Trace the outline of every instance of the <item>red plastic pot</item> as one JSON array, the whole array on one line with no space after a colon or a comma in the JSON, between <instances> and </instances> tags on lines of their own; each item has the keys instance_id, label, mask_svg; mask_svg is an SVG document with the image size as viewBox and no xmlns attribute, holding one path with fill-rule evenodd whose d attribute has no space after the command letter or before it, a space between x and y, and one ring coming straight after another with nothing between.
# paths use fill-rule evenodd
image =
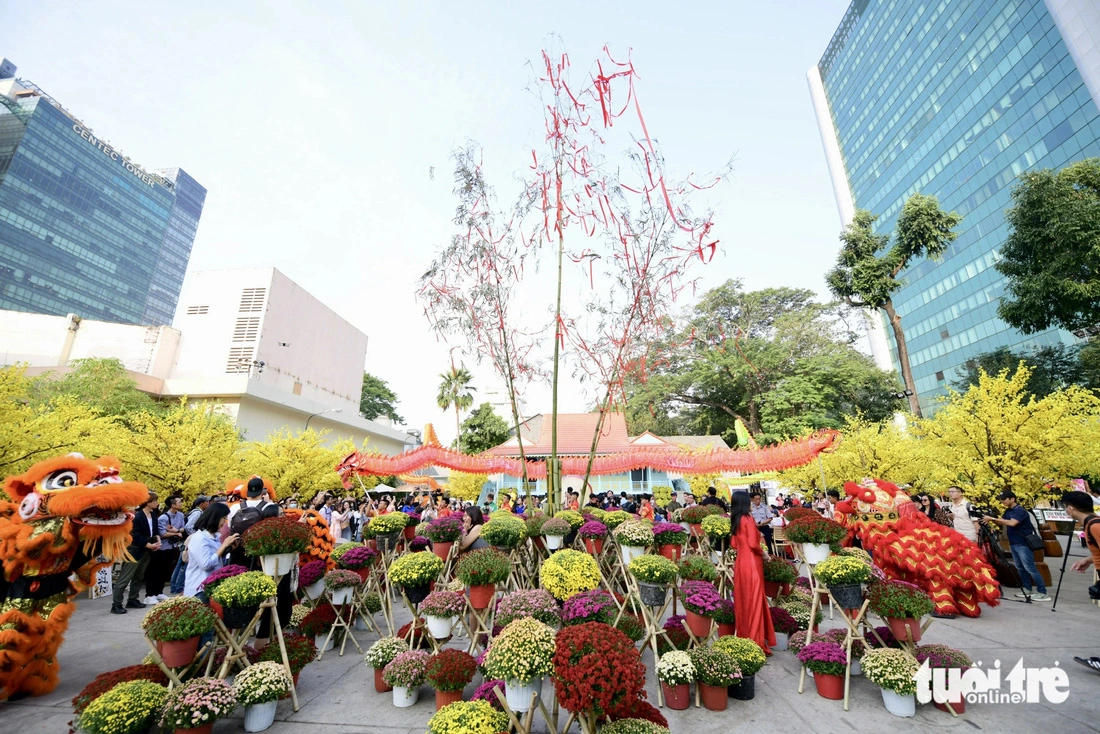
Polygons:
<instances>
[{"instance_id":1,"label":"red plastic pot","mask_svg":"<svg viewBox=\"0 0 1100 734\"><path fill-rule=\"evenodd\" d=\"M157 648L166 666L172 668L188 665L194 658L198 649L199 635L186 640L178 641L157 641Z\"/></svg>"},{"instance_id":2,"label":"red plastic pot","mask_svg":"<svg viewBox=\"0 0 1100 734\"><path fill-rule=\"evenodd\" d=\"M392 691L392 687L385 683L383 679L383 668L374 668L374 685L376 692L381 693Z\"/></svg>"},{"instance_id":3,"label":"red plastic pot","mask_svg":"<svg viewBox=\"0 0 1100 734\"><path fill-rule=\"evenodd\" d=\"M712 619L695 613L686 609L686 620L688 628L695 637L702 639L706 638L710 634Z\"/></svg>"},{"instance_id":4,"label":"red plastic pot","mask_svg":"<svg viewBox=\"0 0 1100 734\"><path fill-rule=\"evenodd\" d=\"M212 610L218 617L224 621L224 607L219 603L213 600L210 600L209 605Z\"/></svg>"},{"instance_id":5,"label":"red plastic pot","mask_svg":"<svg viewBox=\"0 0 1100 734\"><path fill-rule=\"evenodd\" d=\"M844 676L840 675L833 675L818 673L814 673L814 679L817 691L821 697L833 700L842 700L844 697Z\"/></svg>"},{"instance_id":6,"label":"red plastic pot","mask_svg":"<svg viewBox=\"0 0 1100 734\"><path fill-rule=\"evenodd\" d=\"M435 690L435 702L436 710L438 711L447 705L463 700L463 691L461 690L447 692Z\"/></svg>"},{"instance_id":7,"label":"red plastic pot","mask_svg":"<svg viewBox=\"0 0 1100 734\"><path fill-rule=\"evenodd\" d=\"M478 585L469 587L469 594L471 605L474 609L481 610L488 608L494 598L495 592L495 585L489 584L487 585Z\"/></svg>"},{"instance_id":8,"label":"red plastic pot","mask_svg":"<svg viewBox=\"0 0 1100 734\"><path fill-rule=\"evenodd\" d=\"M675 562L679 562L681 555L681 546L673 544L667 544L659 546L659 551L661 555Z\"/></svg>"},{"instance_id":9,"label":"red plastic pot","mask_svg":"<svg viewBox=\"0 0 1100 734\"><path fill-rule=\"evenodd\" d=\"M733 623L717 623L719 637L726 636L736 636L736 625Z\"/></svg>"},{"instance_id":10,"label":"red plastic pot","mask_svg":"<svg viewBox=\"0 0 1100 734\"><path fill-rule=\"evenodd\" d=\"M404 538L411 540L415 537L415 526L406 526L404 529Z\"/></svg>"},{"instance_id":11,"label":"red plastic pot","mask_svg":"<svg viewBox=\"0 0 1100 734\"><path fill-rule=\"evenodd\" d=\"M728 705L728 697L727 688L723 686L712 686L700 683L698 685L703 705L707 710L716 711L725 711Z\"/></svg>"},{"instance_id":12,"label":"red plastic pot","mask_svg":"<svg viewBox=\"0 0 1100 734\"><path fill-rule=\"evenodd\" d=\"M450 554L451 549L455 542L439 542L437 543L433 543L432 548L433 551L441 560L446 561Z\"/></svg>"},{"instance_id":13,"label":"red plastic pot","mask_svg":"<svg viewBox=\"0 0 1100 734\"><path fill-rule=\"evenodd\" d=\"M603 552L604 539L600 538L584 538L585 547L588 553L594 555L598 555Z\"/></svg>"},{"instance_id":14,"label":"red plastic pot","mask_svg":"<svg viewBox=\"0 0 1100 734\"><path fill-rule=\"evenodd\" d=\"M764 580L764 587L766 596L773 599L780 593L780 583L778 582Z\"/></svg>"},{"instance_id":15,"label":"red plastic pot","mask_svg":"<svg viewBox=\"0 0 1100 734\"><path fill-rule=\"evenodd\" d=\"M213 725L213 722L211 722L199 727L187 728L178 728L173 730L175 734L211 734Z\"/></svg>"},{"instance_id":16,"label":"red plastic pot","mask_svg":"<svg viewBox=\"0 0 1100 734\"><path fill-rule=\"evenodd\" d=\"M693 537L701 537L703 534L701 527L701 523L689 523L690 535Z\"/></svg>"},{"instance_id":17,"label":"red plastic pot","mask_svg":"<svg viewBox=\"0 0 1100 734\"><path fill-rule=\"evenodd\" d=\"M911 633L913 643L918 643L921 638L920 620L915 618L899 618L887 617L886 620L892 632L898 641L905 642Z\"/></svg>"},{"instance_id":18,"label":"red plastic pot","mask_svg":"<svg viewBox=\"0 0 1100 734\"><path fill-rule=\"evenodd\" d=\"M949 701L956 714L960 714L965 713L966 700L960 695L957 700ZM935 708L945 712L950 713L946 704L942 703L934 702Z\"/></svg>"},{"instance_id":19,"label":"red plastic pot","mask_svg":"<svg viewBox=\"0 0 1100 734\"><path fill-rule=\"evenodd\" d=\"M361 579L364 583L369 579L371 568L368 564L368 566L361 568L352 570L359 575Z\"/></svg>"},{"instance_id":20,"label":"red plastic pot","mask_svg":"<svg viewBox=\"0 0 1100 734\"><path fill-rule=\"evenodd\" d=\"M690 684L686 683L673 686L661 682L662 690L665 699L665 703L671 710L686 710L690 704Z\"/></svg>"}]
</instances>

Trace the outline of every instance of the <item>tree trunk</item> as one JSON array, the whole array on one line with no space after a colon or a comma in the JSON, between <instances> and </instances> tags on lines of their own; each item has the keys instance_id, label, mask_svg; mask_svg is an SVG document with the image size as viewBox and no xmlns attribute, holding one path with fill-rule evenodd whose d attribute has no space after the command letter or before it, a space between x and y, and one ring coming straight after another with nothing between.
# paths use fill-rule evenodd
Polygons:
<instances>
[{"instance_id":1,"label":"tree trunk","mask_svg":"<svg viewBox=\"0 0 1100 734\"><path fill-rule=\"evenodd\" d=\"M462 452L460 419L459 407L457 401L457 394L454 408L455 406L456 418L456 446L459 453Z\"/></svg>"},{"instance_id":2,"label":"tree trunk","mask_svg":"<svg viewBox=\"0 0 1100 734\"><path fill-rule=\"evenodd\" d=\"M902 373L903 381L907 392L909 392L908 399L911 412L918 418L923 417L919 403L918 397L910 366L908 350L901 323L901 318L893 308L892 300L887 299L883 307L891 324L898 351L898 357Z\"/></svg>"}]
</instances>

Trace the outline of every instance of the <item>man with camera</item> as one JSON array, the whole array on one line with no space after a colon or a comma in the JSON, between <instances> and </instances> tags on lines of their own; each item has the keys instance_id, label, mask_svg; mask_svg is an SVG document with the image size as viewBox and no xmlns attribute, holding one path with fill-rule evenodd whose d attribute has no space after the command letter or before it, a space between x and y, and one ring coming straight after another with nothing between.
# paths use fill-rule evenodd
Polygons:
<instances>
[{"instance_id":1,"label":"man with camera","mask_svg":"<svg viewBox=\"0 0 1100 734\"><path fill-rule=\"evenodd\" d=\"M1020 572L1021 591L1016 593L1016 597L1029 598L1033 602L1046 602L1051 600L1034 560L1034 551L1027 537L1037 535L1029 513L1018 504L1015 493L1010 490L1004 490L997 496L1006 509L1001 519L985 515L983 521L995 523L1006 527L1010 548L1014 563ZM1033 595L1030 581L1033 581L1038 592Z\"/></svg>"}]
</instances>

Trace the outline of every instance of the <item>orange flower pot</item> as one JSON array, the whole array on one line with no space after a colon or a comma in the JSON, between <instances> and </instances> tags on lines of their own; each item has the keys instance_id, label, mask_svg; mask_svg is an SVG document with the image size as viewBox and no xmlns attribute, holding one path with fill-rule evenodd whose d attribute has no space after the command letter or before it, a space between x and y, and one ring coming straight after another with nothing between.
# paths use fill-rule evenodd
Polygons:
<instances>
[{"instance_id":1,"label":"orange flower pot","mask_svg":"<svg viewBox=\"0 0 1100 734\"><path fill-rule=\"evenodd\" d=\"M432 549L433 551L441 560L446 561L450 554L451 549L454 544L453 542L440 542L433 544Z\"/></svg>"},{"instance_id":2,"label":"orange flower pot","mask_svg":"<svg viewBox=\"0 0 1100 734\"><path fill-rule=\"evenodd\" d=\"M728 695L726 686L712 686L699 683L698 685L703 705L707 710L716 711L725 711L728 705Z\"/></svg>"},{"instance_id":3,"label":"orange flower pot","mask_svg":"<svg viewBox=\"0 0 1100 734\"><path fill-rule=\"evenodd\" d=\"M495 585L489 584L487 585L478 585L469 587L469 594L471 605L474 609L481 610L488 608L494 598L495 592Z\"/></svg>"},{"instance_id":4,"label":"orange flower pot","mask_svg":"<svg viewBox=\"0 0 1100 734\"><path fill-rule=\"evenodd\" d=\"M383 668L374 668L374 685L376 692L381 693L392 691L392 687L386 684L383 678Z\"/></svg>"},{"instance_id":5,"label":"orange flower pot","mask_svg":"<svg viewBox=\"0 0 1100 734\"><path fill-rule=\"evenodd\" d=\"M411 540L415 537L415 526L406 526L404 529L404 538Z\"/></svg>"},{"instance_id":6,"label":"orange flower pot","mask_svg":"<svg viewBox=\"0 0 1100 734\"><path fill-rule=\"evenodd\" d=\"M726 636L736 636L736 625L732 623L717 623L719 637Z\"/></svg>"},{"instance_id":7,"label":"orange flower pot","mask_svg":"<svg viewBox=\"0 0 1100 734\"><path fill-rule=\"evenodd\" d=\"M371 570L371 568L368 564L368 566L361 568L352 570L360 576L361 580L365 583L369 578Z\"/></svg>"},{"instance_id":8,"label":"orange flower pot","mask_svg":"<svg viewBox=\"0 0 1100 734\"><path fill-rule=\"evenodd\" d=\"M436 690L435 693L435 702L436 710L438 711L447 705L463 700L463 690L445 692Z\"/></svg>"},{"instance_id":9,"label":"orange flower pot","mask_svg":"<svg viewBox=\"0 0 1100 734\"><path fill-rule=\"evenodd\" d=\"M821 697L832 700L842 700L844 697L844 675L831 675L819 673L815 673L813 677L817 691Z\"/></svg>"},{"instance_id":10,"label":"orange flower pot","mask_svg":"<svg viewBox=\"0 0 1100 734\"><path fill-rule=\"evenodd\" d=\"M949 703L956 714L960 714L965 713L966 700L960 695L957 700L951 701ZM935 708L945 712L950 713L946 704L934 702Z\"/></svg>"},{"instance_id":11,"label":"orange flower pot","mask_svg":"<svg viewBox=\"0 0 1100 734\"><path fill-rule=\"evenodd\" d=\"M764 580L764 587L766 596L773 599L780 593L780 583L778 582Z\"/></svg>"},{"instance_id":12,"label":"orange flower pot","mask_svg":"<svg viewBox=\"0 0 1100 734\"><path fill-rule=\"evenodd\" d=\"M593 555L598 555L603 552L604 539L598 538L585 538L584 541L587 552Z\"/></svg>"},{"instance_id":13,"label":"orange flower pot","mask_svg":"<svg viewBox=\"0 0 1100 734\"><path fill-rule=\"evenodd\" d=\"M911 633L913 643L918 643L921 638L921 627L919 619L911 618L897 618L887 617L886 620L893 634L900 641L906 641Z\"/></svg>"},{"instance_id":14,"label":"orange flower pot","mask_svg":"<svg viewBox=\"0 0 1100 734\"><path fill-rule=\"evenodd\" d=\"M196 636L186 640L178 641L157 641L157 648L166 666L172 668L180 667L191 663L196 654L200 637Z\"/></svg>"},{"instance_id":15,"label":"orange flower pot","mask_svg":"<svg viewBox=\"0 0 1100 734\"><path fill-rule=\"evenodd\" d=\"M694 636L701 639L705 638L710 634L712 619L695 613L686 609L686 622L689 629Z\"/></svg>"},{"instance_id":16,"label":"orange flower pot","mask_svg":"<svg viewBox=\"0 0 1100 734\"><path fill-rule=\"evenodd\" d=\"M211 734L213 726L213 722L211 722L199 727L187 728L179 728L172 730L177 734Z\"/></svg>"},{"instance_id":17,"label":"orange flower pot","mask_svg":"<svg viewBox=\"0 0 1100 734\"><path fill-rule=\"evenodd\" d=\"M659 551L661 555L675 562L679 562L681 555L681 546L673 544L660 545Z\"/></svg>"},{"instance_id":18,"label":"orange flower pot","mask_svg":"<svg viewBox=\"0 0 1100 734\"><path fill-rule=\"evenodd\" d=\"M690 704L690 684L686 683L673 686L661 682L662 690L665 699L665 703L671 710L686 710Z\"/></svg>"}]
</instances>

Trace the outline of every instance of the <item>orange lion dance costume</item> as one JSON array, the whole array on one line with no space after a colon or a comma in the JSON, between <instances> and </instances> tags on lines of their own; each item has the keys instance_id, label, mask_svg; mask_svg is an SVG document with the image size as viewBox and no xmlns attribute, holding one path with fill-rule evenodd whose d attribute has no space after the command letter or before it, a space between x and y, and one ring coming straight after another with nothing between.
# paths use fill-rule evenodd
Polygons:
<instances>
[{"instance_id":1,"label":"orange lion dance costume","mask_svg":"<svg viewBox=\"0 0 1100 734\"><path fill-rule=\"evenodd\" d=\"M953 529L934 522L916 509L909 497L896 486L886 481L865 479L860 485L850 481L843 486L848 497L836 505L837 519L859 537L864 549L872 553L875 562L887 576L915 583L931 595L939 614L960 614L970 617L980 617L980 601L996 607L1000 596L993 569L986 561L978 546Z\"/></svg>"},{"instance_id":2,"label":"orange lion dance costume","mask_svg":"<svg viewBox=\"0 0 1100 734\"><path fill-rule=\"evenodd\" d=\"M39 462L22 475L7 478L4 489L13 502L0 501L0 560L4 572L0 580L0 701L18 694L43 695L53 690L58 682L57 652L75 606L71 599L89 586L98 570L113 563L115 558L127 558L133 510L149 497L145 484L122 481L115 457L88 460L76 453Z\"/></svg>"}]
</instances>

